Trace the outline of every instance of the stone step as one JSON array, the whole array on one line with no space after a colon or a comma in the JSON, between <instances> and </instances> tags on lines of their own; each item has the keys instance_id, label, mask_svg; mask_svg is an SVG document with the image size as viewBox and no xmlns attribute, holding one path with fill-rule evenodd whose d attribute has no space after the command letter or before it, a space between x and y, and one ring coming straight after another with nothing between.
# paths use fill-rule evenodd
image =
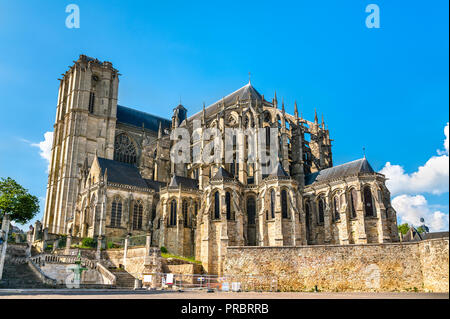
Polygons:
<instances>
[{"instance_id":1,"label":"stone step","mask_svg":"<svg viewBox=\"0 0 450 319\"><path fill-rule=\"evenodd\" d=\"M32 270L27 264L12 264L5 262L3 277L0 283L0 288L14 289L27 288L51 288L52 286L47 285L41 282L39 278Z\"/></svg>"}]
</instances>

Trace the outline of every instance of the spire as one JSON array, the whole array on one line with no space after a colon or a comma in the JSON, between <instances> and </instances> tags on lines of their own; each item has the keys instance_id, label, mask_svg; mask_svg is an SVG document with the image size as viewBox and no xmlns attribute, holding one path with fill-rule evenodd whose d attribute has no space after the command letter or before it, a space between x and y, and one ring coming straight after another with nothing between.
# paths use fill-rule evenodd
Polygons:
<instances>
[{"instance_id":1,"label":"spire","mask_svg":"<svg viewBox=\"0 0 450 319\"><path fill-rule=\"evenodd\" d=\"M317 124L318 124L318 120L317 111L315 108L315 118L314 123Z\"/></svg>"},{"instance_id":2,"label":"spire","mask_svg":"<svg viewBox=\"0 0 450 319\"><path fill-rule=\"evenodd\" d=\"M277 105L277 98L276 89L275 92L273 101L273 105L276 109Z\"/></svg>"},{"instance_id":3,"label":"spire","mask_svg":"<svg viewBox=\"0 0 450 319\"><path fill-rule=\"evenodd\" d=\"M249 78L249 82L247 83L251 85L251 72L248 72Z\"/></svg>"},{"instance_id":4,"label":"spire","mask_svg":"<svg viewBox=\"0 0 450 319\"><path fill-rule=\"evenodd\" d=\"M322 121L321 125L324 130L325 128L324 117L322 113Z\"/></svg>"},{"instance_id":5,"label":"spire","mask_svg":"<svg viewBox=\"0 0 450 319\"><path fill-rule=\"evenodd\" d=\"M298 110L297 103L295 100L294 108L294 112L295 118L298 118Z\"/></svg>"},{"instance_id":6,"label":"spire","mask_svg":"<svg viewBox=\"0 0 450 319\"><path fill-rule=\"evenodd\" d=\"M159 125L158 134L158 138L159 140L162 136L162 123L160 120Z\"/></svg>"},{"instance_id":7,"label":"spire","mask_svg":"<svg viewBox=\"0 0 450 319\"><path fill-rule=\"evenodd\" d=\"M282 100L282 113L285 113L284 99L283 97Z\"/></svg>"},{"instance_id":8,"label":"spire","mask_svg":"<svg viewBox=\"0 0 450 319\"><path fill-rule=\"evenodd\" d=\"M204 125L206 122L206 115L205 106L205 102L203 102L202 115L202 121Z\"/></svg>"}]
</instances>

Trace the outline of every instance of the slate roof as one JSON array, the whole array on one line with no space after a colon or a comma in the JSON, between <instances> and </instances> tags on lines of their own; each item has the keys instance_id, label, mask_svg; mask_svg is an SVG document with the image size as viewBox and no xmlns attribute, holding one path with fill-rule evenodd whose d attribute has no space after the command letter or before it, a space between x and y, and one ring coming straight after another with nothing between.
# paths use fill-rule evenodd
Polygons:
<instances>
[{"instance_id":1,"label":"slate roof","mask_svg":"<svg viewBox=\"0 0 450 319\"><path fill-rule=\"evenodd\" d=\"M224 168L220 166L217 172L213 177L212 179L225 179L229 178L234 179L234 176L230 173Z\"/></svg>"},{"instance_id":2,"label":"slate roof","mask_svg":"<svg viewBox=\"0 0 450 319\"><path fill-rule=\"evenodd\" d=\"M171 128L171 121L154 115L133 109L125 106L117 105L117 122L142 128L143 123L145 129L151 130L157 132L158 132L159 128L159 123L161 123L163 129L167 128Z\"/></svg>"},{"instance_id":3,"label":"slate roof","mask_svg":"<svg viewBox=\"0 0 450 319\"><path fill-rule=\"evenodd\" d=\"M442 232L423 233L419 235L425 240L426 239L431 239L444 238L449 237L449 232L447 231L444 231Z\"/></svg>"},{"instance_id":4,"label":"slate roof","mask_svg":"<svg viewBox=\"0 0 450 319\"><path fill-rule=\"evenodd\" d=\"M98 161L101 168L102 175L107 168L108 180L109 182L140 187L143 188L148 188L147 184L140 174L138 168L133 165L112 160L98 157Z\"/></svg>"},{"instance_id":5,"label":"slate roof","mask_svg":"<svg viewBox=\"0 0 450 319\"><path fill-rule=\"evenodd\" d=\"M223 101L225 101L225 107L226 107L236 102L237 96L242 100L249 100L250 98L254 100L262 101L262 95L249 83L244 86L228 95L222 99L219 100L209 106L205 108L205 112L206 118L215 113L221 109ZM189 120L193 120L194 118L198 118L202 116L202 111L201 111L189 117Z\"/></svg>"},{"instance_id":6,"label":"slate roof","mask_svg":"<svg viewBox=\"0 0 450 319\"><path fill-rule=\"evenodd\" d=\"M155 181L150 179L144 179L148 187L158 192L159 192L160 188L160 187L164 187L168 184L164 182Z\"/></svg>"},{"instance_id":7,"label":"slate roof","mask_svg":"<svg viewBox=\"0 0 450 319\"><path fill-rule=\"evenodd\" d=\"M181 185L182 187L194 189L198 189L198 180L180 176L174 175L171 180L169 186L171 188L177 188Z\"/></svg>"},{"instance_id":8,"label":"slate roof","mask_svg":"<svg viewBox=\"0 0 450 319\"><path fill-rule=\"evenodd\" d=\"M322 170L305 176L305 185L309 185L317 182L321 182L336 179L354 175L356 175L359 173L375 173L375 172L365 157L351 162L340 165Z\"/></svg>"}]
</instances>

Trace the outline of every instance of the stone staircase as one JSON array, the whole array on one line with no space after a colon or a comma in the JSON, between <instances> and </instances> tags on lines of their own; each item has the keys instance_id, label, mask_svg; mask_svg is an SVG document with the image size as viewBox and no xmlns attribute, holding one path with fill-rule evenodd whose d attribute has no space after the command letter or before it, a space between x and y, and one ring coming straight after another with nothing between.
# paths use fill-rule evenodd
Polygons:
<instances>
[{"instance_id":1,"label":"stone staircase","mask_svg":"<svg viewBox=\"0 0 450 319\"><path fill-rule=\"evenodd\" d=\"M135 277L134 277L129 273L122 269L110 269L110 270L116 277L116 288L134 289L135 280Z\"/></svg>"},{"instance_id":2,"label":"stone staircase","mask_svg":"<svg viewBox=\"0 0 450 319\"><path fill-rule=\"evenodd\" d=\"M5 260L4 268L3 277L0 283L0 289L37 289L56 288L49 285L44 284L40 279L33 271L27 263L19 264L9 262Z\"/></svg>"}]
</instances>

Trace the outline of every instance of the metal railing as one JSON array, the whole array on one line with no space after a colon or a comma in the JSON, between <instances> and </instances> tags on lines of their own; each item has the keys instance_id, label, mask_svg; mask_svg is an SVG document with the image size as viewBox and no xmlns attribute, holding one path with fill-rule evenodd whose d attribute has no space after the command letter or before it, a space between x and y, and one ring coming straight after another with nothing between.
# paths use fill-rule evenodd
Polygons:
<instances>
[{"instance_id":1,"label":"metal railing","mask_svg":"<svg viewBox=\"0 0 450 319\"><path fill-rule=\"evenodd\" d=\"M278 291L278 281L276 277L268 276L247 275L237 276L224 276L197 274L184 274L162 273L154 273L150 275L144 275L142 279L142 286L155 289L192 290L202 290L230 292L251 291L271 291L273 292Z\"/></svg>"}]
</instances>

